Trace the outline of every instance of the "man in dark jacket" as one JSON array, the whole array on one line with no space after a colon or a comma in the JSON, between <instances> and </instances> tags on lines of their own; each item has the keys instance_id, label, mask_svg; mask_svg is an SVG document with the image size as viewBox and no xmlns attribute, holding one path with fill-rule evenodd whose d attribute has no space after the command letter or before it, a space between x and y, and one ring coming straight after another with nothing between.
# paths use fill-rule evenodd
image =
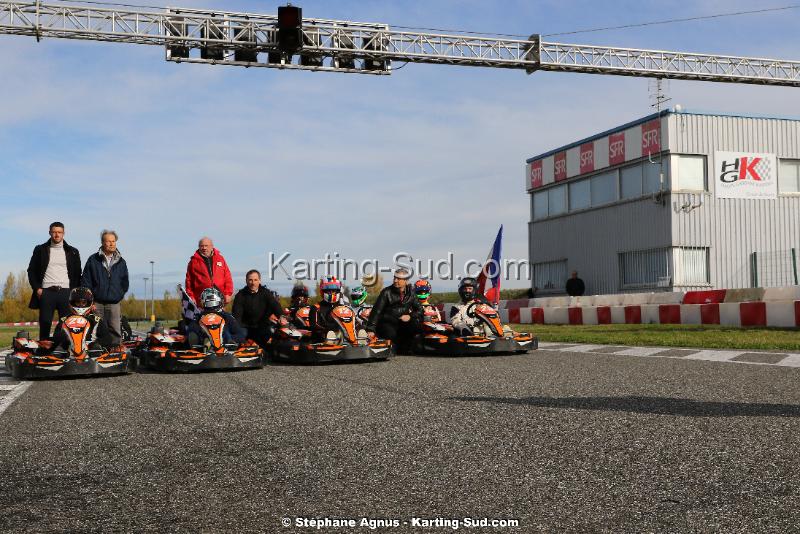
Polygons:
<instances>
[{"instance_id":1,"label":"man in dark jacket","mask_svg":"<svg viewBox=\"0 0 800 534\"><path fill-rule=\"evenodd\" d=\"M101 246L98 252L89 257L84 268L81 280L81 285L90 289L94 296L96 313L105 320L110 332L113 344L120 344L122 340L121 317L120 303L129 289L129 277L126 263L117 249L117 233L112 230L103 230L101 234Z\"/></svg>"},{"instance_id":2,"label":"man in dark jacket","mask_svg":"<svg viewBox=\"0 0 800 534\"><path fill-rule=\"evenodd\" d=\"M366 327L367 331L374 332L381 338L392 340L397 346L399 352L410 352L414 336L419 333L423 310L413 291L407 287L409 272L399 268L395 273L392 285L385 288L381 291L371 312Z\"/></svg>"},{"instance_id":3,"label":"man in dark jacket","mask_svg":"<svg viewBox=\"0 0 800 534\"><path fill-rule=\"evenodd\" d=\"M69 297L71 288L77 288L80 284L81 270L81 262L79 252L76 248L69 246L64 240L64 225L59 222L53 222L49 229L50 239L46 242L35 247L27 269L28 279L33 291L29 305L30 309L39 309L39 339L45 339L49 338L54 311L58 311L59 319L69 314Z\"/></svg>"},{"instance_id":4,"label":"man in dark jacket","mask_svg":"<svg viewBox=\"0 0 800 534\"><path fill-rule=\"evenodd\" d=\"M583 280L578 277L577 271L572 271L570 280L569 278L567 282L565 288L568 295L573 296L583 296L585 292L585 286Z\"/></svg>"},{"instance_id":5,"label":"man in dark jacket","mask_svg":"<svg viewBox=\"0 0 800 534\"><path fill-rule=\"evenodd\" d=\"M271 291L262 285L259 270L249 270L246 275L246 286L236 293L233 303L233 315L247 331L247 337L265 348L272 326L269 317L274 316L276 320L281 316L283 311L279 303L274 297Z\"/></svg>"}]
</instances>

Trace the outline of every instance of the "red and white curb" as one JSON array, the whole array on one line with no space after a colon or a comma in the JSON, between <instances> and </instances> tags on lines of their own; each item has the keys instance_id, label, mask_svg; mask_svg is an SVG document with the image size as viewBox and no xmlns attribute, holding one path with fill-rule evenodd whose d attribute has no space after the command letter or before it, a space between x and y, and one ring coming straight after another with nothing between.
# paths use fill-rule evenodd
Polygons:
<instances>
[{"instance_id":1,"label":"red and white curb","mask_svg":"<svg viewBox=\"0 0 800 534\"><path fill-rule=\"evenodd\" d=\"M6 354L11 351L0 351L0 415L11 406L15 400L21 396L32 384L32 382L22 382L12 379L5 369L4 363Z\"/></svg>"},{"instance_id":2,"label":"red and white curb","mask_svg":"<svg viewBox=\"0 0 800 534\"><path fill-rule=\"evenodd\" d=\"M539 342L539 351L553 351L610 356L626 356L708 361L778 367L789 367L800 368L800 353L783 352L781 351L769 352L738 350L712 350L675 347L628 347L612 345L600 345L548 342Z\"/></svg>"}]
</instances>

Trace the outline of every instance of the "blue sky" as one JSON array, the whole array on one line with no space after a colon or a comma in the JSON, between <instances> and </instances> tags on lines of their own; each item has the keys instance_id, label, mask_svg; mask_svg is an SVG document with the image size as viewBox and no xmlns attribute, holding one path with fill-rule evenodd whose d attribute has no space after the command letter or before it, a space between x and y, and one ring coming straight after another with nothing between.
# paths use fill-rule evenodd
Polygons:
<instances>
[{"instance_id":1,"label":"blue sky","mask_svg":"<svg viewBox=\"0 0 800 534\"><path fill-rule=\"evenodd\" d=\"M80 249L84 259L98 247L101 228L115 228L134 280L133 290L141 293L151 259L156 261L157 294L180 281L200 235L210 235L229 263L241 288L246 269L266 269L267 252L290 252L293 258L317 258L329 252L359 260L373 257L387 263L395 252L406 251L420 258L440 258L453 250L457 266L469 258L484 258L500 223L505 225L504 257L527 259L528 198L523 187L524 161L528 157L651 113L648 79L540 72L528 77L522 71L410 64L390 76L360 76L166 63L160 47L0 36L3 104L0 108L0 229L6 241L0 260L0 274L25 269L33 246L46 240L48 223L57 219L67 224L66 240ZM744 2L552 2L418 1L330 2L302 1L304 16L509 34L547 33L785 5ZM799 60L800 9L766 14L547 38L552 41L730 54ZM687 109L775 115L800 115L800 89L673 81L667 87L668 95ZM278 3L267 1L169 1L169 5L276 13ZM285 293L288 286L281 280L270 284ZM528 287L525 280L506 287ZM137 4L166 5L140 0Z\"/></svg>"}]
</instances>

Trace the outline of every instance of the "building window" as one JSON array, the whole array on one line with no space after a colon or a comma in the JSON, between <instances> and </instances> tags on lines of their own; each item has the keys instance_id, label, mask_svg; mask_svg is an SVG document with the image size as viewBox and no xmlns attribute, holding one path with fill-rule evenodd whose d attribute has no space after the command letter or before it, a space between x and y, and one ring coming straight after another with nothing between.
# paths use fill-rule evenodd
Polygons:
<instances>
[{"instance_id":1,"label":"building window","mask_svg":"<svg viewBox=\"0 0 800 534\"><path fill-rule=\"evenodd\" d=\"M569 207L570 211L574 211L588 208L591 206L590 185L590 180L581 180L576 182L569 184Z\"/></svg>"},{"instance_id":2,"label":"building window","mask_svg":"<svg viewBox=\"0 0 800 534\"><path fill-rule=\"evenodd\" d=\"M567 278L567 260L560 260L556 261L536 263L533 266L533 286L544 292L560 292L564 289Z\"/></svg>"},{"instance_id":3,"label":"building window","mask_svg":"<svg viewBox=\"0 0 800 534\"><path fill-rule=\"evenodd\" d=\"M532 202L533 204L533 220L540 220L546 218L548 215L548 195L547 191L541 191L543 192L534 193Z\"/></svg>"},{"instance_id":4,"label":"building window","mask_svg":"<svg viewBox=\"0 0 800 534\"><path fill-rule=\"evenodd\" d=\"M673 250L674 266L674 286L701 286L710 284L709 267L709 249L704 247L675 247Z\"/></svg>"},{"instance_id":5,"label":"building window","mask_svg":"<svg viewBox=\"0 0 800 534\"><path fill-rule=\"evenodd\" d=\"M675 157L675 173L674 188L678 190L703 191L707 190L706 179L706 156L697 156L679 155Z\"/></svg>"},{"instance_id":6,"label":"building window","mask_svg":"<svg viewBox=\"0 0 800 534\"><path fill-rule=\"evenodd\" d=\"M622 199L632 199L642 197L642 164L637 164L623 168L620 170L621 196Z\"/></svg>"},{"instance_id":7,"label":"building window","mask_svg":"<svg viewBox=\"0 0 800 534\"><path fill-rule=\"evenodd\" d=\"M598 206L608 204L617 200L617 175L616 171L612 171L595 176L591 178L591 202L592 206Z\"/></svg>"},{"instance_id":8,"label":"building window","mask_svg":"<svg viewBox=\"0 0 800 534\"><path fill-rule=\"evenodd\" d=\"M778 178L779 182L779 189L781 193L796 193L800 192L800 160L794 160L780 159L779 174Z\"/></svg>"},{"instance_id":9,"label":"building window","mask_svg":"<svg viewBox=\"0 0 800 534\"><path fill-rule=\"evenodd\" d=\"M566 187L562 185L563 186L554 187L548 190L548 215L553 216L562 214L566 212Z\"/></svg>"},{"instance_id":10,"label":"building window","mask_svg":"<svg viewBox=\"0 0 800 534\"><path fill-rule=\"evenodd\" d=\"M657 192L661 189L660 176L662 166L663 164L663 173L664 179L663 190L667 190L669 187L668 179L669 173L669 160L661 156L662 159L660 163L657 160L654 164L647 161L643 162L643 194L649 194Z\"/></svg>"},{"instance_id":11,"label":"building window","mask_svg":"<svg viewBox=\"0 0 800 534\"><path fill-rule=\"evenodd\" d=\"M670 275L670 247L649 250L624 252L619 254L621 279L621 285L623 289L634 288L648 288L669 285Z\"/></svg>"}]
</instances>

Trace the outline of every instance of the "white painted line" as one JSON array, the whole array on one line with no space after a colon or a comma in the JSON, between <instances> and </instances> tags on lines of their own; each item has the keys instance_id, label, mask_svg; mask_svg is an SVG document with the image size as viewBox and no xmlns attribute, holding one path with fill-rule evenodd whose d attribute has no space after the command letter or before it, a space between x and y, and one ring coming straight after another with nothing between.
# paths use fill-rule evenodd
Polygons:
<instances>
[{"instance_id":1,"label":"white painted line","mask_svg":"<svg viewBox=\"0 0 800 534\"><path fill-rule=\"evenodd\" d=\"M586 345L581 345L573 347L567 350L571 352L588 352L605 347L607 345L594 345L588 344Z\"/></svg>"},{"instance_id":2,"label":"white painted line","mask_svg":"<svg viewBox=\"0 0 800 534\"><path fill-rule=\"evenodd\" d=\"M545 348L557 346L560 348L555 350L568 350L574 347L578 347L582 345L570 343L546 342L540 342L539 345L540 348Z\"/></svg>"},{"instance_id":3,"label":"white painted line","mask_svg":"<svg viewBox=\"0 0 800 534\"><path fill-rule=\"evenodd\" d=\"M724 361L722 362L730 361L734 358L744 353L744 351L718 351L704 350L698 353L686 356L682 359L702 360L707 361Z\"/></svg>"},{"instance_id":4,"label":"white painted line","mask_svg":"<svg viewBox=\"0 0 800 534\"><path fill-rule=\"evenodd\" d=\"M774 365L781 366L796 367L800 367L800 355L790 354L782 360Z\"/></svg>"},{"instance_id":5,"label":"white painted line","mask_svg":"<svg viewBox=\"0 0 800 534\"><path fill-rule=\"evenodd\" d=\"M7 409L11 406L11 404L29 388L32 384L32 382L25 382L20 384L13 390L5 396L0 397L0 416Z\"/></svg>"},{"instance_id":6,"label":"white painted line","mask_svg":"<svg viewBox=\"0 0 800 534\"><path fill-rule=\"evenodd\" d=\"M613 355L640 356L652 356L658 353L663 352L668 349L661 347L636 347L627 349L613 353Z\"/></svg>"},{"instance_id":7,"label":"white painted line","mask_svg":"<svg viewBox=\"0 0 800 534\"><path fill-rule=\"evenodd\" d=\"M0 391L11 391L16 388L20 384L0 384Z\"/></svg>"}]
</instances>

